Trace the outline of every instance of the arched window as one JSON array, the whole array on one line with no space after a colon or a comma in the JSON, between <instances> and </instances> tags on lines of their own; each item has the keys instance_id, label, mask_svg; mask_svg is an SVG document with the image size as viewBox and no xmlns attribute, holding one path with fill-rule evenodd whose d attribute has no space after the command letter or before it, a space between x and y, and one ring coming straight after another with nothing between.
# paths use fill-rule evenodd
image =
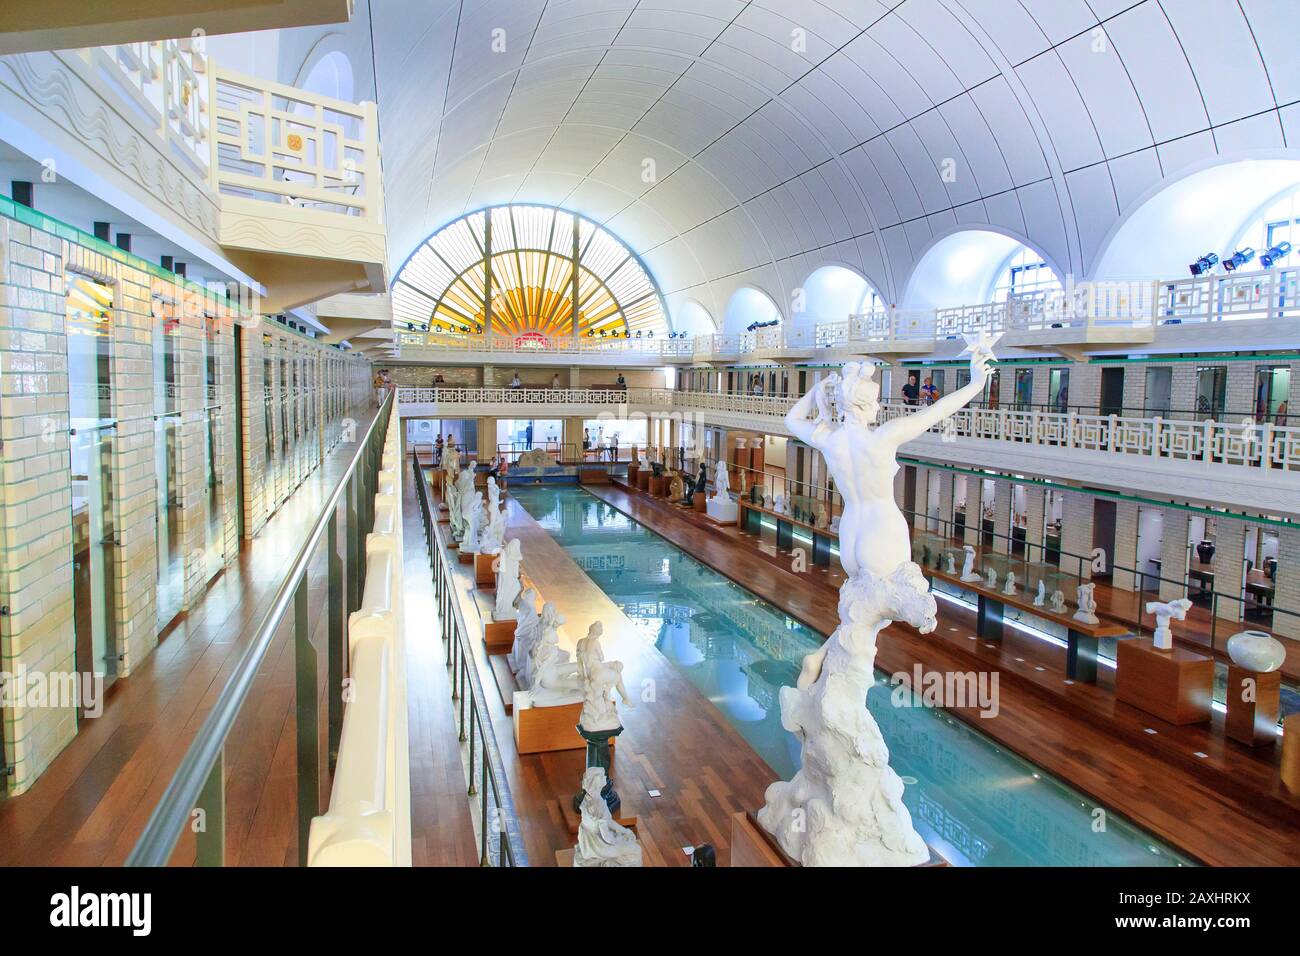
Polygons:
<instances>
[{"instance_id":1,"label":"arched window","mask_svg":"<svg viewBox=\"0 0 1300 956\"><path fill-rule=\"evenodd\" d=\"M1009 297L1028 293L1061 291L1062 287L1054 272L1038 253L1022 244L1002 263L986 301L993 302L1006 302Z\"/></svg>"},{"instance_id":2,"label":"arched window","mask_svg":"<svg viewBox=\"0 0 1300 956\"><path fill-rule=\"evenodd\" d=\"M552 336L624 337L668 333L666 314L659 288L635 254L609 231L586 218L549 206L509 205L490 208L459 218L430 237L407 259L394 282L392 296L395 321L401 326L423 330L472 333L493 332L541 339Z\"/></svg>"},{"instance_id":3,"label":"arched window","mask_svg":"<svg viewBox=\"0 0 1300 956\"><path fill-rule=\"evenodd\" d=\"M1300 243L1300 186L1296 186L1271 202L1259 215L1254 217L1240 229L1232 249L1225 250L1222 257L1225 262L1236 251L1249 248L1256 253L1256 257L1247 268L1259 268L1264 265L1257 257L1284 242L1294 246Z\"/></svg>"},{"instance_id":4,"label":"arched window","mask_svg":"<svg viewBox=\"0 0 1300 956\"><path fill-rule=\"evenodd\" d=\"M735 333L779 326L783 318L779 309L767 294L753 287L741 287L734 292L728 301L724 321L724 328L727 333Z\"/></svg>"},{"instance_id":5,"label":"arched window","mask_svg":"<svg viewBox=\"0 0 1300 956\"><path fill-rule=\"evenodd\" d=\"M817 269L810 274L802 286L804 309L803 313L795 313L794 320L806 319L814 323L843 322L851 315L885 311L886 303L872 284L856 271L839 265L827 265Z\"/></svg>"}]
</instances>

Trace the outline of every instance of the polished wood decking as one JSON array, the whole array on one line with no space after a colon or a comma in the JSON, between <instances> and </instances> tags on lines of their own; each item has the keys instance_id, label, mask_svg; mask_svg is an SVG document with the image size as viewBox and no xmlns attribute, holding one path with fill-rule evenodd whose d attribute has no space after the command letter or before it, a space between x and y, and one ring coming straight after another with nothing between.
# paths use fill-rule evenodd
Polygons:
<instances>
[{"instance_id":1,"label":"polished wood decking","mask_svg":"<svg viewBox=\"0 0 1300 956\"><path fill-rule=\"evenodd\" d=\"M974 709L951 711L984 733L1197 859L1219 865L1294 865L1300 861L1300 801L1280 784L1276 770L1277 748L1248 749L1224 738L1219 713L1209 727L1175 727L1113 699L1112 671L1103 667L1098 686L1065 682L1065 650L1009 629L1000 645L974 640L975 613L940 599L938 630L924 636L905 626L887 628L880 641L877 665L886 671L909 673L915 663L930 671L997 669L1001 676L1001 711L995 719L980 719ZM837 624L838 570L792 571L790 555L671 503L618 485L586 487L589 491L811 627L828 634Z\"/></svg>"},{"instance_id":2,"label":"polished wood decking","mask_svg":"<svg viewBox=\"0 0 1300 956\"><path fill-rule=\"evenodd\" d=\"M255 540L244 542L239 559L216 579L202 598L173 624L153 654L109 692L101 718L83 721L80 732L27 793L0 801L0 865L119 865L125 860L203 720L265 614L289 564L356 447L343 444L290 496ZM278 632L227 744L227 865L294 865L297 861L293 621L290 614ZM477 863L447 695L445 675L428 633L418 633L431 617L432 595L427 576L407 578L409 678L415 863ZM308 573L312 609L326 606L326 564L318 559ZM423 532L409 499L406 503L406 545L423 562ZM322 615L313 622L313 640L319 652L323 759L325 640ZM173 857L174 865L192 864L195 846L187 834ZM328 803L327 761L322 759L321 806ZM357 413L360 435L374 413ZM456 761L453 774L447 767L449 750Z\"/></svg>"}]
</instances>

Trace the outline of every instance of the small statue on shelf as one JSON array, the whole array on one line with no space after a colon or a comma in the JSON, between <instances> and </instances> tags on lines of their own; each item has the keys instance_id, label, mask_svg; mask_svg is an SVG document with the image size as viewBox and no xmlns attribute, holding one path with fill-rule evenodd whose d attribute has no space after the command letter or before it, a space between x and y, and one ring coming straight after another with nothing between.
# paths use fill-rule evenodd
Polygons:
<instances>
[{"instance_id":1,"label":"small statue on shelf","mask_svg":"<svg viewBox=\"0 0 1300 956\"><path fill-rule=\"evenodd\" d=\"M1192 607L1192 602L1185 598L1180 598L1167 603L1157 602L1147 602L1145 606L1146 612L1155 615L1157 626L1153 635L1154 648L1167 650L1172 648L1172 631L1170 625L1171 619L1185 620L1187 611Z\"/></svg>"},{"instance_id":2,"label":"small statue on shelf","mask_svg":"<svg viewBox=\"0 0 1300 956\"><path fill-rule=\"evenodd\" d=\"M998 578L996 569L992 567L985 568L985 583L988 588L993 589L997 588L997 582Z\"/></svg>"},{"instance_id":3,"label":"small statue on shelf","mask_svg":"<svg viewBox=\"0 0 1300 956\"><path fill-rule=\"evenodd\" d=\"M955 559L955 555L950 551L945 553L946 561L946 573L950 575L956 575Z\"/></svg>"},{"instance_id":4,"label":"small statue on shelf","mask_svg":"<svg viewBox=\"0 0 1300 956\"><path fill-rule=\"evenodd\" d=\"M679 500L683 498L685 494L685 483L681 474L675 471L670 473L671 476L669 484L669 497L674 500Z\"/></svg>"},{"instance_id":5,"label":"small statue on shelf","mask_svg":"<svg viewBox=\"0 0 1300 956\"><path fill-rule=\"evenodd\" d=\"M1067 609L1063 592L1058 589L1053 592L1051 596L1051 609L1054 613L1061 614L1065 613Z\"/></svg>"},{"instance_id":6,"label":"small statue on shelf","mask_svg":"<svg viewBox=\"0 0 1300 956\"><path fill-rule=\"evenodd\" d=\"M968 583L975 583L981 580L980 576L974 571L974 565L976 557L976 553L974 547L970 545L964 545L964 561L960 581Z\"/></svg>"},{"instance_id":7,"label":"small statue on shelf","mask_svg":"<svg viewBox=\"0 0 1300 956\"><path fill-rule=\"evenodd\" d=\"M1078 585L1076 596L1077 610L1073 616L1075 620L1094 625L1100 623L1096 613L1095 589L1096 585L1092 583Z\"/></svg>"},{"instance_id":8,"label":"small statue on shelf","mask_svg":"<svg viewBox=\"0 0 1300 956\"><path fill-rule=\"evenodd\" d=\"M830 523L829 514L826 506L824 502L819 500L815 504L813 512L813 525L819 530L828 530Z\"/></svg>"},{"instance_id":9,"label":"small statue on shelf","mask_svg":"<svg viewBox=\"0 0 1300 956\"><path fill-rule=\"evenodd\" d=\"M1013 596L1016 594L1016 577L1013 571L1008 571L1002 592L1004 595Z\"/></svg>"},{"instance_id":10,"label":"small statue on shelf","mask_svg":"<svg viewBox=\"0 0 1300 956\"><path fill-rule=\"evenodd\" d=\"M1038 582L1036 595L1033 600L1033 606L1040 607L1044 606L1046 602L1045 581L1040 578Z\"/></svg>"}]
</instances>

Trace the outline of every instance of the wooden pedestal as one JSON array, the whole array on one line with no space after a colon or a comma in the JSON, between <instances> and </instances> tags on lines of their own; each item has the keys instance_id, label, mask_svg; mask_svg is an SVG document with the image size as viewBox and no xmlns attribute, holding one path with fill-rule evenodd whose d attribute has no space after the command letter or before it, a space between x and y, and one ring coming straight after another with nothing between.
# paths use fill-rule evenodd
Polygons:
<instances>
[{"instance_id":1,"label":"wooden pedestal","mask_svg":"<svg viewBox=\"0 0 1300 956\"><path fill-rule=\"evenodd\" d=\"M512 715L516 746L518 754L526 754L581 749L585 750L586 742L578 733L576 729L582 710L582 702L548 707L525 706L526 700L521 700L522 694L517 694Z\"/></svg>"},{"instance_id":2,"label":"wooden pedestal","mask_svg":"<svg viewBox=\"0 0 1300 956\"><path fill-rule=\"evenodd\" d=\"M474 565L475 554L461 550L458 553L458 561L463 564L470 565Z\"/></svg>"},{"instance_id":3,"label":"wooden pedestal","mask_svg":"<svg viewBox=\"0 0 1300 956\"><path fill-rule=\"evenodd\" d=\"M510 620L506 621L488 621L485 626L484 642L488 655L508 654L513 646L516 621Z\"/></svg>"},{"instance_id":4,"label":"wooden pedestal","mask_svg":"<svg viewBox=\"0 0 1300 956\"><path fill-rule=\"evenodd\" d=\"M627 483L630 488L635 488L637 486L640 469L637 464L629 464L628 469L628 478Z\"/></svg>"},{"instance_id":5,"label":"wooden pedestal","mask_svg":"<svg viewBox=\"0 0 1300 956\"><path fill-rule=\"evenodd\" d=\"M578 833L581 820L581 813L574 810L570 801L561 799L560 804L561 815L569 833L574 835ZM636 833L637 818L633 816L629 817L623 816L615 816L615 821L620 825Z\"/></svg>"},{"instance_id":6,"label":"wooden pedestal","mask_svg":"<svg viewBox=\"0 0 1300 956\"><path fill-rule=\"evenodd\" d=\"M609 475L606 469L601 468L599 469L580 469L579 474L579 484L609 484Z\"/></svg>"},{"instance_id":7,"label":"wooden pedestal","mask_svg":"<svg viewBox=\"0 0 1300 956\"><path fill-rule=\"evenodd\" d=\"M647 492L653 496L663 496L664 490L665 480L663 476L655 476L651 475L648 482Z\"/></svg>"},{"instance_id":8,"label":"wooden pedestal","mask_svg":"<svg viewBox=\"0 0 1300 956\"><path fill-rule=\"evenodd\" d=\"M1210 719L1214 669L1214 663L1211 658L1177 647L1167 650L1156 649L1151 638L1132 638L1118 641L1117 645L1116 698L1171 723L1180 725L1204 722Z\"/></svg>"},{"instance_id":9,"label":"wooden pedestal","mask_svg":"<svg viewBox=\"0 0 1300 956\"><path fill-rule=\"evenodd\" d=\"M1230 663L1227 676L1225 733L1230 738L1249 746L1270 745L1277 740L1276 727L1280 710L1281 672L1277 671L1266 673L1251 671Z\"/></svg>"},{"instance_id":10,"label":"wooden pedestal","mask_svg":"<svg viewBox=\"0 0 1300 956\"><path fill-rule=\"evenodd\" d=\"M694 493L692 497L693 509L699 513L707 513L706 499L706 495L703 491Z\"/></svg>"},{"instance_id":11,"label":"wooden pedestal","mask_svg":"<svg viewBox=\"0 0 1300 956\"><path fill-rule=\"evenodd\" d=\"M1284 785L1294 794L1300 794L1300 714L1291 714L1283 720L1282 752L1279 767L1280 776Z\"/></svg>"},{"instance_id":12,"label":"wooden pedestal","mask_svg":"<svg viewBox=\"0 0 1300 956\"><path fill-rule=\"evenodd\" d=\"M486 554L476 554L474 560L476 586L481 589L489 588L495 589L495 574L494 565L498 556Z\"/></svg>"},{"instance_id":13,"label":"wooden pedestal","mask_svg":"<svg viewBox=\"0 0 1300 956\"><path fill-rule=\"evenodd\" d=\"M650 480L653 476L650 470L639 470L636 476L636 486L639 490L648 491Z\"/></svg>"}]
</instances>

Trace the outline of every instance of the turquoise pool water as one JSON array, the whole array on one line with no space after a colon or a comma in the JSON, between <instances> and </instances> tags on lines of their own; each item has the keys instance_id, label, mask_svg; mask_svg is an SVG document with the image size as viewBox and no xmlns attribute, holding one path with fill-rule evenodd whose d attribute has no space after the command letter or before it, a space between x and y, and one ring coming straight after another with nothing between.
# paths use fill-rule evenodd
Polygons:
<instances>
[{"instance_id":1,"label":"turquoise pool water","mask_svg":"<svg viewBox=\"0 0 1300 956\"><path fill-rule=\"evenodd\" d=\"M798 767L799 749L796 739L780 725L778 688L795 683L803 656L823 641L819 635L579 487L553 486L512 486L509 493L551 534L664 656L714 704L778 775L788 779ZM955 865L1172 866L1191 862L1141 831L939 709L892 704L893 690L884 673L866 701L890 747L892 764L908 785L904 799L921 834Z\"/></svg>"}]
</instances>

